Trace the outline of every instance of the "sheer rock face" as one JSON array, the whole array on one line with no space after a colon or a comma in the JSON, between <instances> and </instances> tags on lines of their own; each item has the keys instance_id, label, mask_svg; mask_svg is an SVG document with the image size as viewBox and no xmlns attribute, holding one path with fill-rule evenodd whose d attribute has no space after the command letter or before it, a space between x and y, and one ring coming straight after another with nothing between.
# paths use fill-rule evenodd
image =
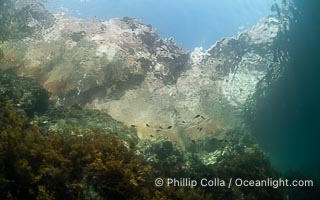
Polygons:
<instances>
[{"instance_id":1,"label":"sheer rock face","mask_svg":"<svg viewBox=\"0 0 320 200\"><path fill-rule=\"evenodd\" d=\"M171 38L167 39L160 38L151 26L143 24L137 20L127 17L105 21L99 21L95 20L87 21L62 14L53 14L54 24L42 26L40 37L38 33L19 41L9 40L0 44L2 51L0 63L2 67L15 68L19 75L32 77L42 84L52 94L51 98L56 101L57 105L63 104L70 105L78 103L88 108L104 110L116 119L130 125L136 126L140 137L164 135L172 139L184 142L189 139L194 139L232 127L238 126L241 122L240 115L245 103L250 95L254 93L256 84L266 76L269 67L278 65L276 57L280 55L273 46L278 37L281 24L276 17L270 17L234 38L225 38L218 42L209 49L205 51L197 47L191 54L178 47Z\"/></svg>"}]
</instances>

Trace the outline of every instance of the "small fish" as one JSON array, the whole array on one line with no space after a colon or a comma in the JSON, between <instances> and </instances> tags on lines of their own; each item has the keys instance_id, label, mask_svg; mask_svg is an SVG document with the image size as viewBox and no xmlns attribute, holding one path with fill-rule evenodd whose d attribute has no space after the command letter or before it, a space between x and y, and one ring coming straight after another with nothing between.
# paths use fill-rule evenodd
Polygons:
<instances>
[{"instance_id":1,"label":"small fish","mask_svg":"<svg viewBox=\"0 0 320 200\"><path fill-rule=\"evenodd\" d=\"M186 121L182 121L182 123L186 123Z\"/></svg>"},{"instance_id":2,"label":"small fish","mask_svg":"<svg viewBox=\"0 0 320 200\"><path fill-rule=\"evenodd\" d=\"M160 132L162 130L157 129L156 132Z\"/></svg>"},{"instance_id":3,"label":"small fish","mask_svg":"<svg viewBox=\"0 0 320 200\"><path fill-rule=\"evenodd\" d=\"M135 125L131 125L132 128L136 128L138 126Z\"/></svg>"},{"instance_id":4,"label":"small fish","mask_svg":"<svg viewBox=\"0 0 320 200\"><path fill-rule=\"evenodd\" d=\"M154 136L150 134L150 137L154 137Z\"/></svg>"},{"instance_id":5,"label":"small fish","mask_svg":"<svg viewBox=\"0 0 320 200\"><path fill-rule=\"evenodd\" d=\"M173 126L168 126L167 129L171 129L172 127Z\"/></svg>"},{"instance_id":6,"label":"small fish","mask_svg":"<svg viewBox=\"0 0 320 200\"><path fill-rule=\"evenodd\" d=\"M198 118L202 115L199 115L199 114L195 116L194 119L197 118Z\"/></svg>"},{"instance_id":7,"label":"small fish","mask_svg":"<svg viewBox=\"0 0 320 200\"><path fill-rule=\"evenodd\" d=\"M161 126L158 127L161 129L163 129L163 127Z\"/></svg>"},{"instance_id":8,"label":"small fish","mask_svg":"<svg viewBox=\"0 0 320 200\"><path fill-rule=\"evenodd\" d=\"M147 123L146 126L149 127L151 126Z\"/></svg>"},{"instance_id":9,"label":"small fish","mask_svg":"<svg viewBox=\"0 0 320 200\"><path fill-rule=\"evenodd\" d=\"M205 119L205 117L201 116L202 119Z\"/></svg>"},{"instance_id":10,"label":"small fish","mask_svg":"<svg viewBox=\"0 0 320 200\"><path fill-rule=\"evenodd\" d=\"M195 140L191 140L192 143L195 144Z\"/></svg>"},{"instance_id":11,"label":"small fish","mask_svg":"<svg viewBox=\"0 0 320 200\"><path fill-rule=\"evenodd\" d=\"M199 127L199 131L202 131L203 128L201 127L200 129Z\"/></svg>"}]
</instances>

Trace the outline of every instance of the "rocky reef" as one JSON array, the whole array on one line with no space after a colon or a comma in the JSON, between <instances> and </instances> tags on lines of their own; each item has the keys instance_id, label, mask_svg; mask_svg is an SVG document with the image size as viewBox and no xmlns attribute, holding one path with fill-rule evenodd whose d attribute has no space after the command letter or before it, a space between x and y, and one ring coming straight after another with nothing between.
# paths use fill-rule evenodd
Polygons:
<instances>
[{"instance_id":1,"label":"rocky reef","mask_svg":"<svg viewBox=\"0 0 320 200\"><path fill-rule=\"evenodd\" d=\"M47 97L48 107L42 112L34 112L28 117L24 106L20 106L16 102L24 102L24 95L15 95L15 87L20 86L18 92L25 94L30 94L30 100L36 98L38 93L32 93L37 87L39 91L46 91L30 79L18 77L11 71L1 71L0 82L0 87L8 91L14 91L13 95L7 92L0 105L0 199L131 199L213 199L223 199L227 198L238 199L253 199L257 196L267 199L277 199L283 196L283 190L268 189L233 187L229 190L223 187L212 188L164 187L154 187L154 177L189 177L196 180L218 176L222 179L227 179L231 176L237 176L243 178L250 178L253 172L258 178L278 176L270 164L267 158L248 136L236 131L228 131L203 140L191 141L185 149L166 138L154 138L150 140L138 141L135 127L128 128L122 123L115 120L107 114L100 111L84 110L78 105L67 107L62 106L54 107L46 95L40 97ZM42 101L31 101L36 109ZM33 87L21 87L20 82L25 86L33 85ZM6 84L10 82L18 84Z\"/></svg>"},{"instance_id":2,"label":"rocky reef","mask_svg":"<svg viewBox=\"0 0 320 200\"><path fill-rule=\"evenodd\" d=\"M282 74L289 56L283 47L283 34L288 28L288 14L282 12L261 20L257 25L232 38L223 38L207 50L197 48L191 53L177 46L172 38L161 39L153 27L128 16L106 21L94 19L86 20L60 13L52 14L38 1L3 0L0 10L0 151L0 199L181 199L285 199L285 189L277 189L270 187L199 187L191 189L187 187L154 187L155 177L188 177L195 180L218 177L225 180L232 178L255 179L277 178L282 177L272 166L268 158L252 139L243 123L244 119L252 120L259 102ZM249 118L243 118L245 112Z\"/></svg>"},{"instance_id":3,"label":"rocky reef","mask_svg":"<svg viewBox=\"0 0 320 200\"><path fill-rule=\"evenodd\" d=\"M263 19L255 26L231 38L223 38L206 51L198 47L191 53L179 47L172 38L161 39L153 27L128 16L106 21L94 19L86 20L60 13L52 14L38 1L5 0L0 2L0 179L0 199L190 199L284 199L295 191L285 188L261 187L183 187L155 187L154 182L157 177L165 179L169 177L188 178L198 181L203 178L227 180L231 178L254 179L278 178L282 176L273 168L268 158L248 133L246 125L255 120L260 103L283 74L289 57L288 52L283 47L290 14L282 11ZM300 190L313 196L314 190Z\"/></svg>"}]
</instances>

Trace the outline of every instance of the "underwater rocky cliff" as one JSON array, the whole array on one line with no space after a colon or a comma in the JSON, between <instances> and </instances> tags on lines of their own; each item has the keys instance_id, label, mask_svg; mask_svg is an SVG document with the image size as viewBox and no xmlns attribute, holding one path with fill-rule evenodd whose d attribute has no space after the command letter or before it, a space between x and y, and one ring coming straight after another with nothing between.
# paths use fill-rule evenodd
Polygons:
<instances>
[{"instance_id":1,"label":"underwater rocky cliff","mask_svg":"<svg viewBox=\"0 0 320 200\"><path fill-rule=\"evenodd\" d=\"M78 104L86 108L103 110L116 119L128 125L136 126L140 138L145 138L152 134L156 136L164 135L181 143L227 129L242 126L242 114L249 97L255 93L257 83L265 79L270 68L275 69L281 65L280 57L285 57L286 53L280 50L277 45L281 30L285 28L282 19L278 16L271 16L264 19L255 26L241 33L236 38L223 38L207 50L196 48L193 52L189 52L176 45L173 38L161 39L154 28L135 19L127 17L105 21L99 20L85 20L62 14L52 14L48 12L39 4L35 6L14 4L12 10L24 21L18 21L31 33L14 37L3 38L0 46L2 54L0 62L2 68L14 69L18 75L33 78L51 93L51 100L55 101L57 105L69 105Z\"/></svg>"},{"instance_id":2,"label":"underwater rocky cliff","mask_svg":"<svg viewBox=\"0 0 320 200\"><path fill-rule=\"evenodd\" d=\"M153 27L133 18L127 17L105 20L92 19L86 20L60 13L52 14L38 1L4 0L0 9L0 199L196 199L289 199L287 188L257 187L220 187L202 188L154 187L154 177L188 177L195 179L219 177L226 180L235 177L246 179L261 179L282 177L271 164L269 159L248 133L255 128L262 129L269 126L256 127L251 125L264 120L264 114L273 115L263 106L268 105L272 92L282 79L289 66L290 54L286 38L293 22L292 13L288 12L290 4L285 4L282 11L275 5L275 14L262 19L258 24L232 38L223 38L206 50L199 47L190 52L178 46L172 38L161 38ZM317 196L316 189L306 189L302 195ZM294 198L296 189L289 196Z\"/></svg>"}]
</instances>

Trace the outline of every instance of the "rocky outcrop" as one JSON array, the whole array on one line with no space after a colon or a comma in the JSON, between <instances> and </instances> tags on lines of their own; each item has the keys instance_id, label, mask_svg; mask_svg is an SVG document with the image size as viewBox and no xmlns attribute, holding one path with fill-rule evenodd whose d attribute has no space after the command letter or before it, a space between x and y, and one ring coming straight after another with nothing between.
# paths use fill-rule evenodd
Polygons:
<instances>
[{"instance_id":1,"label":"rocky outcrop","mask_svg":"<svg viewBox=\"0 0 320 200\"><path fill-rule=\"evenodd\" d=\"M6 40L0 46L2 50L1 59L1 65L5 68L14 68L19 75L32 77L44 86L51 94L51 99L55 101L57 105L69 105L78 104L89 109L99 109L105 111L114 118L127 124L136 127L141 138L164 136L182 143L230 128L238 126L242 123L240 115L248 98L255 92L255 87L258 82L264 79L270 66L279 66L278 56L286 54L275 48L275 44L278 39L282 24L278 17L268 17L250 29L245 31L234 38L224 38L204 52L200 47L190 53L176 45L172 38L163 39L158 36L155 29L132 18L127 17L105 21L97 20L85 20L62 14L47 14L50 23L42 23L34 16L40 16L43 12L32 13L32 19L28 20L28 25L32 21L40 27L41 31L19 40Z\"/></svg>"}]
</instances>

